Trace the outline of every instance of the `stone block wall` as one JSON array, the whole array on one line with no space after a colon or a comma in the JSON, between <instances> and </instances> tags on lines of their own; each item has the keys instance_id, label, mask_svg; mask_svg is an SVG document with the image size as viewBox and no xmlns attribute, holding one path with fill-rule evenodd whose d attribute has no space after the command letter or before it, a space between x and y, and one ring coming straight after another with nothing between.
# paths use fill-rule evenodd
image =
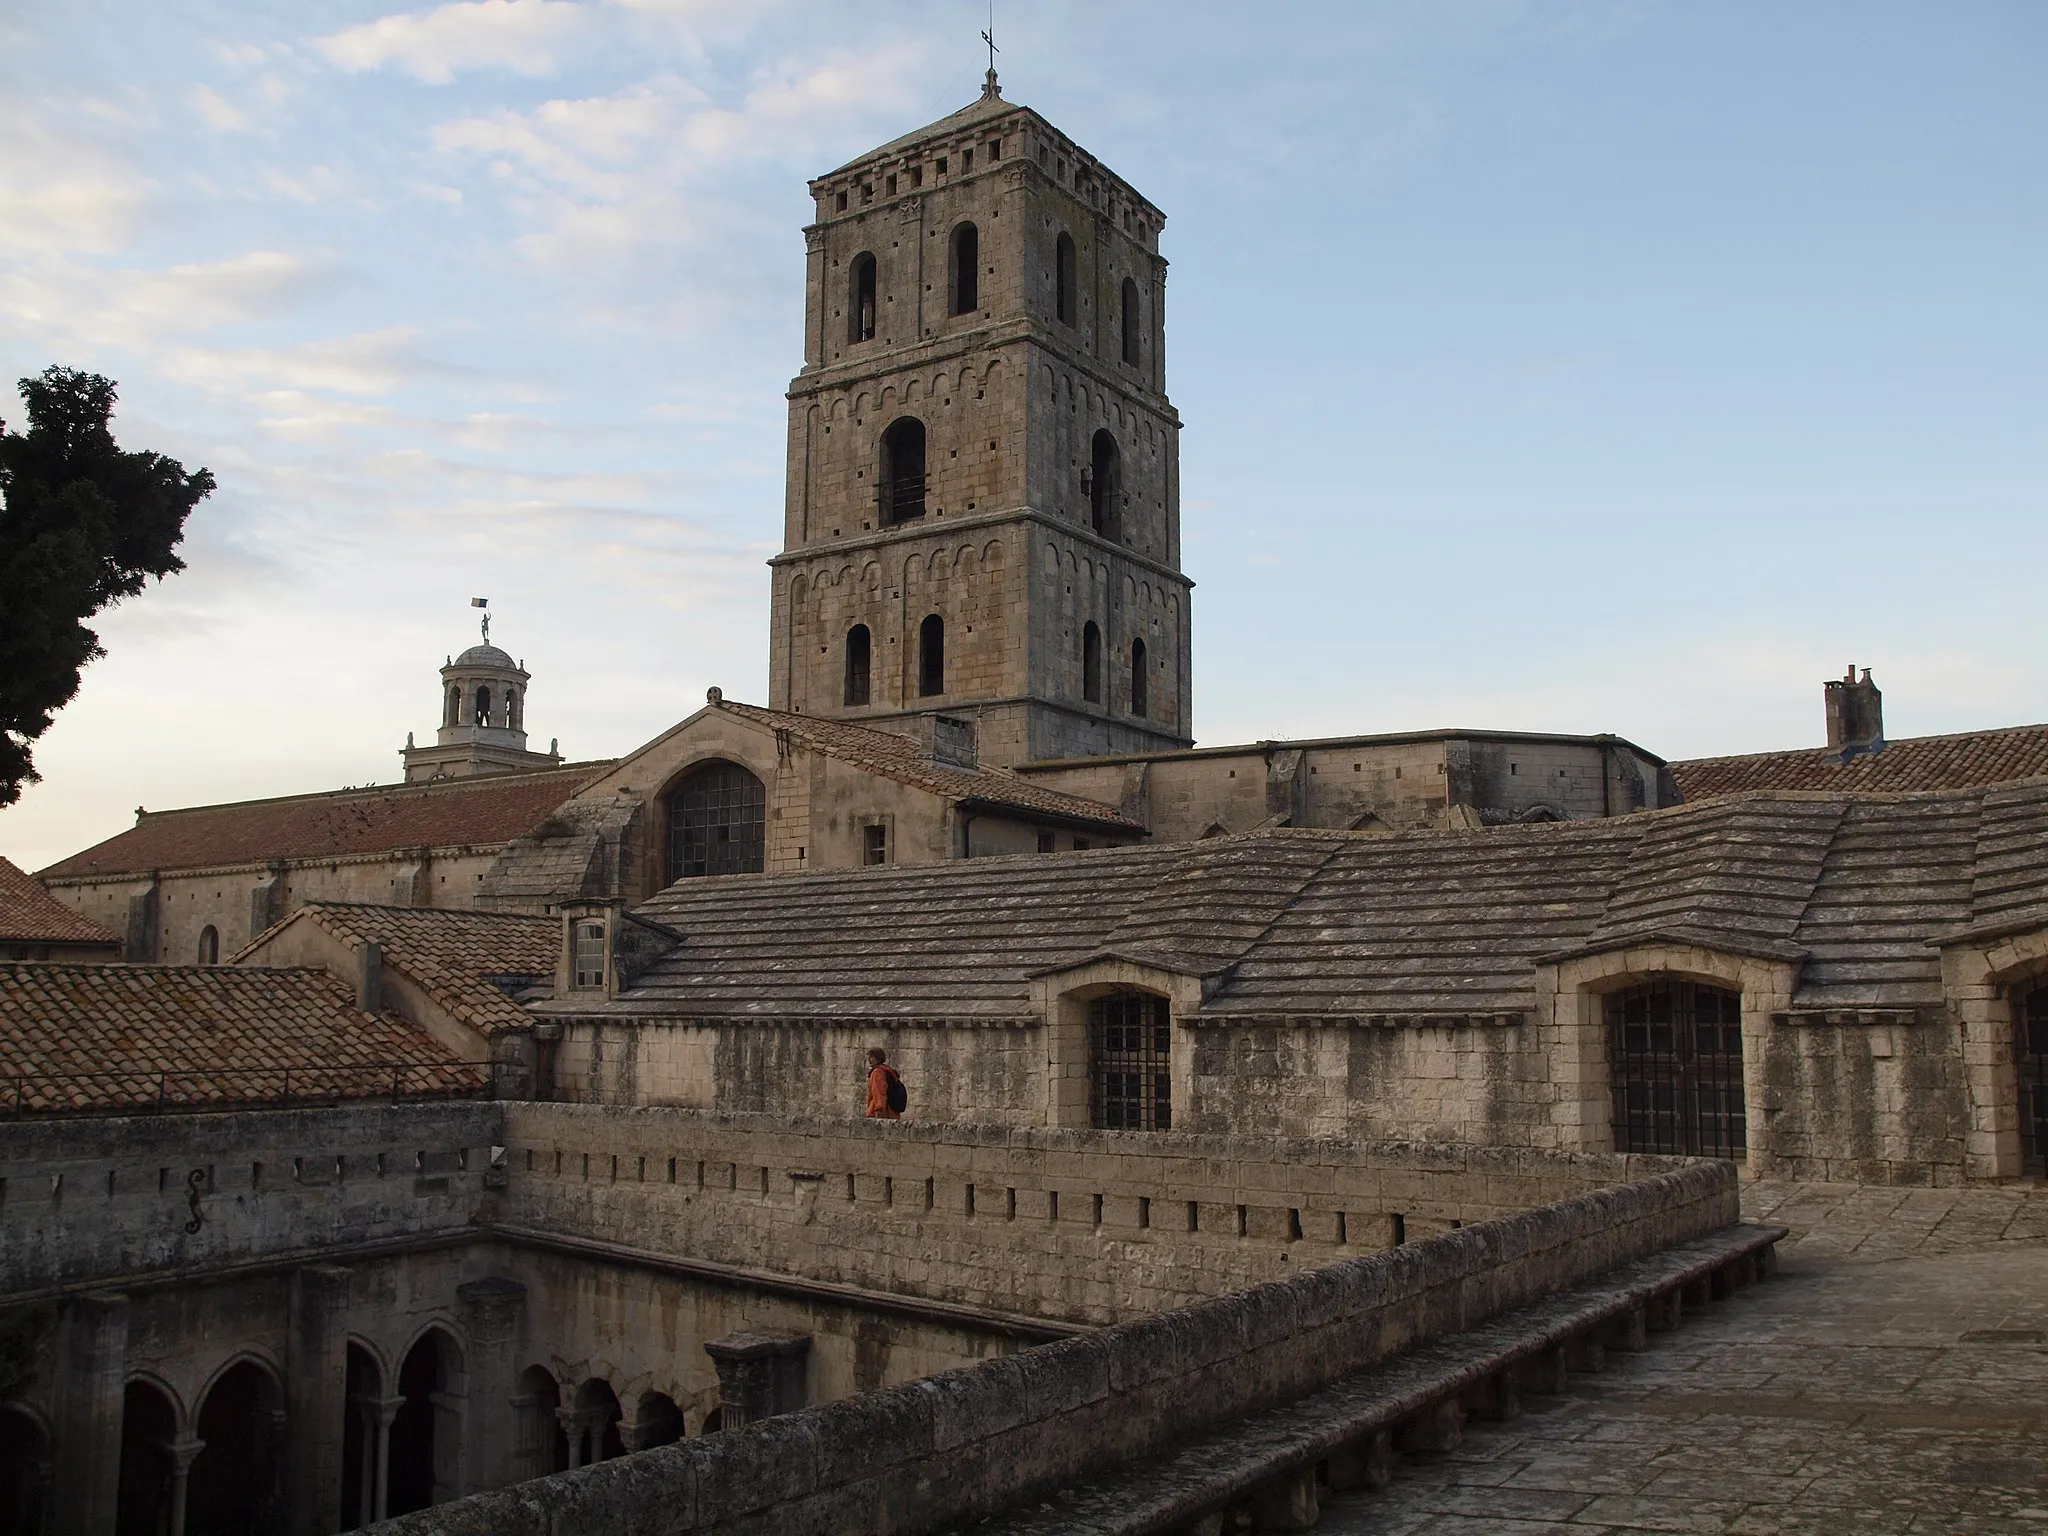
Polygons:
<instances>
[{"instance_id":1,"label":"stone block wall","mask_svg":"<svg viewBox=\"0 0 2048 1536\"><path fill-rule=\"evenodd\" d=\"M1332 1265L1208 1302L849 1401L774 1419L745 1433L685 1443L411 1516L391 1526L392 1536L563 1536L630 1531L646 1536L827 1530L847 1536L946 1530L1368 1368L1404 1348L1461 1330L1616 1266L1733 1223L1738 1216L1735 1172L1727 1164L1700 1164L1442 1235L1428 1243Z\"/></svg>"},{"instance_id":2,"label":"stone block wall","mask_svg":"<svg viewBox=\"0 0 2048 1536\"><path fill-rule=\"evenodd\" d=\"M1676 1167L1672 1160L1459 1147L1269 1139L697 1114L672 1109L506 1104L509 1183L500 1212L508 1226L558 1232L1004 1312L1093 1324L1116 1322Z\"/></svg>"},{"instance_id":3,"label":"stone block wall","mask_svg":"<svg viewBox=\"0 0 2048 1536\"><path fill-rule=\"evenodd\" d=\"M1791 1013L1773 1019L1764 1053L1762 1102L1750 1110L1752 1147L1764 1136L1769 1161L1760 1169L1773 1177L1841 1183L1956 1185L1968 1181L1969 1093L1958 1029L1945 1021L1891 1017L1878 1022Z\"/></svg>"}]
</instances>

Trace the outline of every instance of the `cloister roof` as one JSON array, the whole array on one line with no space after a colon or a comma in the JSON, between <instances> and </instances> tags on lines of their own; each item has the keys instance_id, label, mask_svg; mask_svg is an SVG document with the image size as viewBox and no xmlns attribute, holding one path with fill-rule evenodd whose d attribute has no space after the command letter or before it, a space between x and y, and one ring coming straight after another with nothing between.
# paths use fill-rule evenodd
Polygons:
<instances>
[{"instance_id":1,"label":"cloister roof","mask_svg":"<svg viewBox=\"0 0 2048 1536\"><path fill-rule=\"evenodd\" d=\"M1752 794L1618 818L1462 832L1368 833L1274 829L1197 842L792 876L697 879L676 883L639 910L686 938L610 1004L565 999L540 1011L760 1017L1003 1018L1027 1015L1033 976L1110 955L1206 978L1201 1015L1438 1016L1517 1014L1534 1006L1535 968L1552 959L1652 942L1684 943L1796 965L1795 1008L1926 1007L1941 1000L1938 942L1968 926L2048 919L2048 779L1981 790L1899 796Z\"/></svg>"}]
</instances>

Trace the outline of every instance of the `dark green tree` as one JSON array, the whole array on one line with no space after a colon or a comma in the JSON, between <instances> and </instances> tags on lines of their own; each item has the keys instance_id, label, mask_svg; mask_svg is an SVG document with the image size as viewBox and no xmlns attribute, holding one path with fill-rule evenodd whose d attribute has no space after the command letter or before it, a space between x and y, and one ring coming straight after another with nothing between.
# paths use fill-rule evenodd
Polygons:
<instances>
[{"instance_id":1,"label":"dark green tree","mask_svg":"<svg viewBox=\"0 0 2048 1536\"><path fill-rule=\"evenodd\" d=\"M52 366L39 377L18 382L27 412L27 430L14 434L0 421L0 807L14 803L25 784L37 781L30 746L50 727L54 714L76 696L84 666L105 653L85 619L184 566L175 553L189 513L216 485L205 468L188 474L177 461L152 452L120 450L109 428L116 384L97 375Z\"/></svg>"}]
</instances>

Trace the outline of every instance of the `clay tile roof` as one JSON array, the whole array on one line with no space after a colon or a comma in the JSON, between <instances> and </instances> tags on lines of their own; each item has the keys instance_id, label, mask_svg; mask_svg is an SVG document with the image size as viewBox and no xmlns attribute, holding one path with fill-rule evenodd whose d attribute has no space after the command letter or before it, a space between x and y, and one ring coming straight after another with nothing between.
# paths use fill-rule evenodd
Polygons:
<instances>
[{"instance_id":1,"label":"clay tile roof","mask_svg":"<svg viewBox=\"0 0 2048 1536\"><path fill-rule=\"evenodd\" d=\"M412 848L499 845L527 832L609 762L542 771L363 789L145 813L133 828L39 872L45 881L293 859L343 858Z\"/></svg>"},{"instance_id":2,"label":"clay tile roof","mask_svg":"<svg viewBox=\"0 0 2048 1536\"><path fill-rule=\"evenodd\" d=\"M393 1093L394 1065L407 1095L471 1095L486 1087L487 1075L395 1017L356 1010L351 992L322 970L104 965L0 964L0 1111L99 1111L213 1107L290 1100L376 1097Z\"/></svg>"},{"instance_id":3,"label":"clay tile roof","mask_svg":"<svg viewBox=\"0 0 2048 1536\"><path fill-rule=\"evenodd\" d=\"M0 940L55 943L120 945L120 937L79 915L58 901L36 880L4 857L0 857Z\"/></svg>"},{"instance_id":4,"label":"clay tile roof","mask_svg":"<svg viewBox=\"0 0 2048 1536\"><path fill-rule=\"evenodd\" d=\"M553 980L562 930L558 919L521 914L391 907L360 904L317 903L306 906L286 920L317 923L351 946L371 941L379 945L385 966L404 972L450 1014L486 1035L531 1025L531 1018L514 998Z\"/></svg>"},{"instance_id":5,"label":"clay tile roof","mask_svg":"<svg viewBox=\"0 0 2048 1536\"><path fill-rule=\"evenodd\" d=\"M2048 775L2048 724L1893 740L1874 753L1860 752L1844 761L1841 749L1820 748L1672 762L1667 766L1687 801L1752 790L1895 793L1975 788Z\"/></svg>"},{"instance_id":6,"label":"clay tile roof","mask_svg":"<svg viewBox=\"0 0 2048 1536\"><path fill-rule=\"evenodd\" d=\"M1144 824L1101 802L1040 787L1006 770L994 768L956 768L935 762L927 749L909 738L863 726L723 700L715 707L770 726L821 753L875 773L957 801L970 801L1124 832L1143 833Z\"/></svg>"}]
</instances>

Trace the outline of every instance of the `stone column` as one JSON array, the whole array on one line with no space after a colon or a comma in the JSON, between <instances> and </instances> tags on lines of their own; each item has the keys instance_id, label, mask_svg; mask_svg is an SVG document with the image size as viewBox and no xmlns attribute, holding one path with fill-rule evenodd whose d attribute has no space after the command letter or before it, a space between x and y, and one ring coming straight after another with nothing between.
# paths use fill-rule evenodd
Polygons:
<instances>
[{"instance_id":1,"label":"stone column","mask_svg":"<svg viewBox=\"0 0 2048 1536\"><path fill-rule=\"evenodd\" d=\"M161 1446L170 1466L168 1536L184 1536L187 1516L186 1507L190 1466L205 1446L204 1441L188 1436Z\"/></svg>"},{"instance_id":2,"label":"stone column","mask_svg":"<svg viewBox=\"0 0 2048 1536\"><path fill-rule=\"evenodd\" d=\"M524 1330L525 1285L502 1277L489 1277L457 1287L468 1343L466 1382L468 1455L465 1493L500 1487L519 1480L523 1470L517 1465L520 1434L515 1399L519 1369L518 1350Z\"/></svg>"},{"instance_id":3,"label":"stone column","mask_svg":"<svg viewBox=\"0 0 2048 1536\"><path fill-rule=\"evenodd\" d=\"M129 1304L126 1296L114 1293L91 1293L76 1298L68 1309L58 1353L57 1407L51 1493L54 1536L110 1536L115 1531L121 1452Z\"/></svg>"},{"instance_id":4,"label":"stone column","mask_svg":"<svg viewBox=\"0 0 2048 1536\"><path fill-rule=\"evenodd\" d=\"M703 1345L714 1364L720 1384L721 1429L729 1429L803 1407L810 1336L802 1335L739 1332Z\"/></svg>"},{"instance_id":5,"label":"stone column","mask_svg":"<svg viewBox=\"0 0 2048 1536\"><path fill-rule=\"evenodd\" d=\"M286 1353L286 1433L283 1439L286 1511L291 1530L299 1536L325 1536L339 1529L342 1491L343 1449L347 1410L346 1338L350 1277L348 1269L320 1265L301 1269L292 1275Z\"/></svg>"}]
</instances>

